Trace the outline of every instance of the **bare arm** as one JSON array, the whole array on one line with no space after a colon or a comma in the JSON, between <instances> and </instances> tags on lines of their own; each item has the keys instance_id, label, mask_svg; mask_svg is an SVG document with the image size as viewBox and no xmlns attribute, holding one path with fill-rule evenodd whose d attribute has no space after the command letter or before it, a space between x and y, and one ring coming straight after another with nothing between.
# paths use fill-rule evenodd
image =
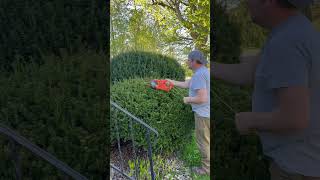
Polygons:
<instances>
[{"instance_id":1,"label":"bare arm","mask_svg":"<svg viewBox=\"0 0 320 180\"><path fill-rule=\"evenodd\" d=\"M241 85L248 85L253 84L254 80L254 75L256 68L257 65L259 61L260 55L256 55L244 56L240 57L241 63L237 64L223 64L214 62L213 65L213 76L218 79L234 84Z\"/></svg>"},{"instance_id":2,"label":"bare arm","mask_svg":"<svg viewBox=\"0 0 320 180\"><path fill-rule=\"evenodd\" d=\"M177 81L169 79L165 79L168 80L170 83L171 81L174 85L175 86L182 88L189 88L190 80L191 79L189 79L185 81Z\"/></svg>"}]
</instances>

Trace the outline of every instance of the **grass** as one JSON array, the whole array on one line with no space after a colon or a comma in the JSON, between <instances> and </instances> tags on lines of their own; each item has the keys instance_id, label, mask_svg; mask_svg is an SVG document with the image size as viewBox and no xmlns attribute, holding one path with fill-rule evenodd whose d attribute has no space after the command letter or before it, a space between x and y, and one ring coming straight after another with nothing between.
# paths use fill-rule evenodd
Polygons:
<instances>
[{"instance_id":1,"label":"grass","mask_svg":"<svg viewBox=\"0 0 320 180\"><path fill-rule=\"evenodd\" d=\"M192 167L200 166L201 164L201 156L196 143L195 137L195 133L193 131L192 140L192 141L185 146L181 153L181 159L185 162L187 166ZM193 180L209 180L210 178L210 176L206 175L198 175L194 173L191 174Z\"/></svg>"}]
</instances>

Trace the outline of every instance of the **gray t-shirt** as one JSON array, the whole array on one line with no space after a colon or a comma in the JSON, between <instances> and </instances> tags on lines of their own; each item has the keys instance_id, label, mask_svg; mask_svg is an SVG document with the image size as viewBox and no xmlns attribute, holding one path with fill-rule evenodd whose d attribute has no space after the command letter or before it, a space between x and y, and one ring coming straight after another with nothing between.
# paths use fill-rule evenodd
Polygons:
<instances>
[{"instance_id":1,"label":"gray t-shirt","mask_svg":"<svg viewBox=\"0 0 320 180\"><path fill-rule=\"evenodd\" d=\"M203 117L210 117L210 74L208 69L204 66L203 66L196 70L195 70L194 74L191 79L189 87L189 96L191 97L195 97L197 94L197 90L202 89L207 89L208 97L208 101L207 103L199 104L191 104L192 106L192 110L200 116Z\"/></svg>"},{"instance_id":2,"label":"gray t-shirt","mask_svg":"<svg viewBox=\"0 0 320 180\"><path fill-rule=\"evenodd\" d=\"M273 29L268 38L262 51L262 57L257 67L255 77L255 89L253 95L252 104L253 112L271 112L279 106L277 98L275 95L275 89L283 87L298 86L302 86L309 87L310 91L310 118L308 128L302 132L288 135L281 135L273 133L260 132L259 134L263 146L263 150L266 155L270 157L282 168L288 172L301 174L308 176L320 176L320 35L314 28L309 20L301 14L291 17L285 22Z\"/></svg>"}]
</instances>

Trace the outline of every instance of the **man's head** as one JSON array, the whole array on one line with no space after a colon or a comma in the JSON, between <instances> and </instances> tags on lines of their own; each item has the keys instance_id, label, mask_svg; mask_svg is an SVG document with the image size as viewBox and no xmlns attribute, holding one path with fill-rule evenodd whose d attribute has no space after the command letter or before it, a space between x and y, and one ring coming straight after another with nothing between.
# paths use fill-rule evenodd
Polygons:
<instances>
[{"instance_id":1,"label":"man's head","mask_svg":"<svg viewBox=\"0 0 320 180\"><path fill-rule=\"evenodd\" d=\"M247 0L248 4L249 12L254 23L255 23L263 27L270 29L282 21L286 19L290 16L297 13L297 10L305 7L309 5L312 1L313 0Z\"/></svg>"},{"instance_id":2,"label":"man's head","mask_svg":"<svg viewBox=\"0 0 320 180\"><path fill-rule=\"evenodd\" d=\"M188 56L188 65L190 69L194 70L202 66L202 65L206 65L207 63L207 61L204 56L202 52L197 50L194 50L190 52Z\"/></svg>"}]
</instances>

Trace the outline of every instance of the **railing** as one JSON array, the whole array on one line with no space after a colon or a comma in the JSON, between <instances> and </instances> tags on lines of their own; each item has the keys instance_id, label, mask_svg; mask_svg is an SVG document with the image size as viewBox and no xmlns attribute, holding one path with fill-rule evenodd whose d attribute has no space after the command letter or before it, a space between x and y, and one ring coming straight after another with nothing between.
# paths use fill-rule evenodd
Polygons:
<instances>
[{"instance_id":1,"label":"railing","mask_svg":"<svg viewBox=\"0 0 320 180\"><path fill-rule=\"evenodd\" d=\"M64 173L65 177L67 180L69 176L77 180L87 180L87 178L82 175L61 161L56 158L52 155L34 144L25 138L21 136L14 131L2 124L0 124L0 133L6 136L10 141L9 148L10 146L11 154L11 159L13 159L15 168L15 175L17 180L21 180L23 176L21 169L21 162L19 149L20 149L19 145L27 149L33 153L33 154L42 158L55 167L60 171Z\"/></svg>"},{"instance_id":2,"label":"railing","mask_svg":"<svg viewBox=\"0 0 320 180\"><path fill-rule=\"evenodd\" d=\"M115 103L111 101L110 100L111 106L111 107L116 109L120 111L126 115L130 117L130 119L129 126L131 139L133 147L134 164L135 166L134 177L132 177L124 172L123 163L123 159L121 150L120 135L119 128L118 119L112 119L110 120L115 120L115 127L117 138L118 149L121 161L121 167L119 168L112 164L110 164L111 168L125 177L129 179L139 179L139 167L137 164L137 157L135 143L134 137L133 122L134 122L140 125L144 128L146 129L146 138L148 145L148 155L150 167L150 175L152 180L154 180L155 176L153 168L152 151L152 146L150 138L150 132L154 133L158 139L158 132L153 128L147 124L142 120L136 117L126 110Z\"/></svg>"}]
</instances>

